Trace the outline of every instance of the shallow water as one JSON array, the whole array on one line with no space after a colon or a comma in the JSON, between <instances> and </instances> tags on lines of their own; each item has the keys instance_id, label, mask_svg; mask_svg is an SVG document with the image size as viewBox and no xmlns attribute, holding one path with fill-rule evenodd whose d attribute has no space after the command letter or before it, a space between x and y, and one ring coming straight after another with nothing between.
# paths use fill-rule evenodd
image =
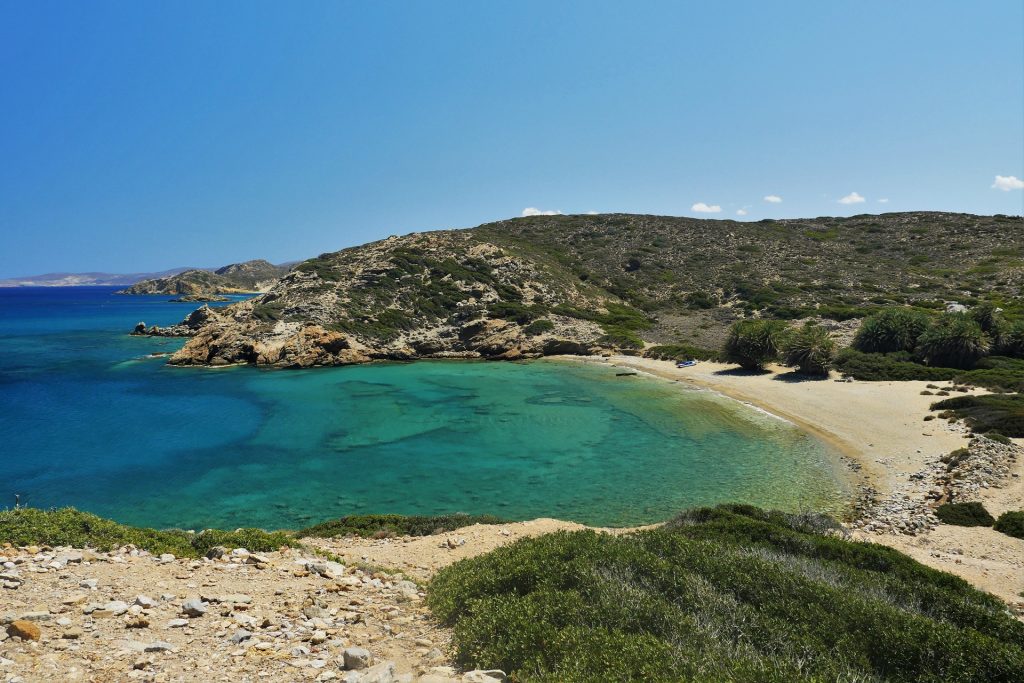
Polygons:
<instances>
[{"instance_id":1,"label":"shallow water","mask_svg":"<svg viewBox=\"0 0 1024 683\"><path fill-rule=\"evenodd\" d=\"M847 497L834 472L835 455L826 445L788 423L707 392L645 377L616 377L614 367L553 361L525 363L427 362L294 371L170 368L149 353L173 351L182 341L126 336L136 322L167 324L181 319L195 305L166 303L167 297L115 297L112 288L0 290L0 506L8 506L19 493L23 504L42 507L71 505L128 523L189 528L252 526L293 528L351 513L490 513L514 520L550 516L593 524L618 525L657 522L686 507L734 500L785 509L839 509Z\"/></svg>"}]
</instances>

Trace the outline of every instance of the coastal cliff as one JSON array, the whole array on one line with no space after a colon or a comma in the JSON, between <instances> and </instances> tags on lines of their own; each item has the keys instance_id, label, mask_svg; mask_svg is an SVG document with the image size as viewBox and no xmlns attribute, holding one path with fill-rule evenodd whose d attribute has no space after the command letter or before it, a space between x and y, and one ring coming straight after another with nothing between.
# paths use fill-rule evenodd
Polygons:
<instances>
[{"instance_id":1,"label":"coastal cliff","mask_svg":"<svg viewBox=\"0 0 1024 683\"><path fill-rule=\"evenodd\" d=\"M952 301L984 295L1013 298L1024 283L1024 224L1019 217L917 212L849 217L744 222L621 214L529 217L488 224L472 229L417 233L321 255L301 263L257 298L214 311L200 328L188 327L189 342L169 361L177 365L217 365L243 363L285 367L352 364L381 359L460 358L512 359L558 353L587 354L641 349L646 342L669 343L681 341L716 348L732 320L747 317L848 319L862 317L879 306L904 305L941 309Z\"/></svg>"}]
</instances>

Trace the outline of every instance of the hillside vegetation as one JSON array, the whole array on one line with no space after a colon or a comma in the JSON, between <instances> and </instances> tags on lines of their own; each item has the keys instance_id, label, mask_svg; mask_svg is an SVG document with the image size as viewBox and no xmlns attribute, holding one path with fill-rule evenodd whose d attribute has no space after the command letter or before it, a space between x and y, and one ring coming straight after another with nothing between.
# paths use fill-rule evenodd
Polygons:
<instances>
[{"instance_id":1,"label":"hillside vegetation","mask_svg":"<svg viewBox=\"0 0 1024 683\"><path fill-rule=\"evenodd\" d=\"M1020 309L1018 298L1024 277L1024 232L1021 218L920 212L844 218L741 222L622 214L530 217L491 223L473 229L412 234L326 254L299 264L261 297L228 308L171 360L177 364L249 363L285 366L332 365L372 360L435 357L517 358L550 353L591 353L601 349L637 350L647 341L690 343L680 331L688 326L720 342L731 320L752 316L787 319L814 316L837 319L859 318L883 306L910 305L930 311L944 308L948 300L971 304L982 300Z\"/></svg>"},{"instance_id":2,"label":"hillside vegetation","mask_svg":"<svg viewBox=\"0 0 1024 683\"><path fill-rule=\"evenodd\" d=\"M430 586L428 601L437 616L454 627L457 662L465 667L502 668L515 681L861 681L1010 682L1024 679L1024 625L1010 616L996 599L973 589L960 579L928 568L885 546L850 542L825 534L833 525L825 518L767 513L742 505L685 512L663 528L624 536L582 532L563 532L523 541L442 569Z\"/></svg>"}]
</instances>

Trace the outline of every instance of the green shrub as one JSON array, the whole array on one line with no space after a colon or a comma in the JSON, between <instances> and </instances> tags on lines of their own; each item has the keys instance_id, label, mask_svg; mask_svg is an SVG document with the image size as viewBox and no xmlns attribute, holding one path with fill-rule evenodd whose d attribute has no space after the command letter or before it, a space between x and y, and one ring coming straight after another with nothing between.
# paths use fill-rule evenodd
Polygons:
<instances>
[{"instance_id":1,"label":"green shrub","mask_svg":"<svg viewBox=\"0 0 1024 683\"><path fill-rule=\"evenodd\" d=\"M961 313L950 313L939 316L919 338L916 353L927 365L965 369L971 369L976 362L987 354L989 349L989 341L979 325L968 315Z\"/></svg>"},{"instance_id":2,"label":"green shrub","mask_svg":"<svg viewBox=\"0 0 1024 683\"><path fill-rule=\"evenodd\" d=\"M959 448L944 456L942 456L940 460L947 465L947 470L951 470L963 461L970 457L970 451L966 448Z\"/></svg>"},{"instance_id":3,"label":"green shrub","mask_svg":"<svg viewBox=\"0 0 1024 683\"><path fill-rule=\"evenodd\" d=\"M524 328L524 333L530 336L536 336L553 330L555 326L553 322L547 319L539 319L532 322Z\"/></svg>"},{"instance_id":4,"label":"green shrub","mask_svg":"<svg viewBox=\"0 0 1024 683\"><path fill-rule=\"evenodd\" d=\"M982 435L987 439L1006 445L1012 445L1012 440L1004 435L997 432L988 432Z\"/></svg>"},{"instance_id":5,"label":"green shrub","mask_svg":"<svg viewBox=\"0 0 1024 683\"><path fill-rule=\"evenodd\" d=\"M983 332L987 334L992 335L997 332L1001 322L1001 318L998 313L995 306L990 302L984 302L974 307L970 310L970 316L978 325Z\"/></svg>"},{"instance_id":6,"label":"green shrub","mask_svg":"<svg viewBox=\"0 0 1024 683\"><path fill-rule=\"evenodd\" d=\"M930 409L951 411L959 418L963 419L972 430L978 433L994 431L1007 437L1024 438L1024 395L1018 394L1005 395L995 394L969 396L959 396L943 400L932 404Z\"/></svg>"},{"instance_id":7,"label":"green shrub","mask_svg":"<svg viewBox=\"0 0 1024 683\"><path fill-rule=\"evenodd\" d=\"M992 526L995 520L979 502L968 502L966 503L947 503L939 506L935 511L936 516L945 524L968 527L983 526Z\"/></svg>"},{"instance_id":8,"label":"green shrub","mask_svg":"<svg viewBox=\"0 0 1024 683\"><path fill-rule=\"evenodd\" d=\"M678 361L691 359L709 361L717 361L721 360L721 356L720 352L684 344L670 344L653 346L645 350L644 356L660 360L673 360Z\"/></svg>"},{"instance_id":9,"label":"green shrub","mask_svg":"<svg viewBox=\"0 0 1024 683\"><path fill-rule=\"evenodd\" d=\"M530 306L514 301L499 301L493 303L488 306L488 311L491 317L504 319L513 321L523 325L528 324L547 312L545 308L537 306Z\"/></svg>"},{"instance_id":10,"label":"green shrub","mask_svg":"<svg viewBox=\"0 0 1024 683\"><path fill-rule=\"evenodd\" d=\"M1016 538L1024 539L1024 510L1020 511L1014 511L1003 513L994 524L994 530Z\"/></svg>"},{"instance_id":11,"label":"green shrub","mask_svg":"<svg viewBox=\"0 0 1024 683\"><path fill-rule=\"evenodd\" d=\"M906 352L899 352L886 354L861 352L851 348L840 350L835 359L834 365L842 373L863 381L905 381L912 380L945 381L952 380L960 371L953 369L928 367L912 361L910 354Z\"/></svg>"},{"instance_id":12,"label":"green shrub","mask_svg":"<svg viewBox=\"0 0 1024 683\"><path fill-rule=\"evenodd\" d=\"M169 553L183 557L199 557L211 548L219 545L231 548L242 547L254 551L270 551L295 544L292 538L287 532L268 532L257 529L242 529L235 531L207 530L195 533L178 530L164 531L128 526L71 508L44 510L32 508L19 508L0 511L0 543L7 542L17 545L38 545L86 547L107 551L129 544L156 554Z\"/></svg>"},{"instance_id":13,"label":"green shrub","mask_svg":"<svg viewBox=\"0 0 1024 683\"><path fill-rule=\"evenodd\" d=\"M686 295L685 302L688 307L692 309L712 309L719 305L718 297L703 291L694 291Z\"/></svg>"},{"instance_id":14,"label":"green shrub","mask_svg":"<svg viewBox=\"0 0 1024 683\"><path fill-rule=\"evenodd\" d=\"M927 313L909 308L887 308L865 318L853 341L852 346L856 350L867 353L887 353L914 350L920 337L929 326L929 317Z\"/></svg>"},{"instance_id":15,"label":"green shrub","mask_svg":"<svg viewBox=\"0 0 1024 683\"><path fill-rule=\"evenodd\" d=\"M1002 327L995 341L993 352L999 355L1020 359L1024 359L1024 320L1019 320Z\"/></svg>"},{"instance_id":16,"label":"green shrub","mask_svg":"<svg viewBox=\"0 0 1024 683\"><path fill-rule=\"evenodd\" d=\"M644 344L642 339L630 330L624 328L606 327L606 333L598 339L599 343L614 348L635 350L643 348Z\"/></svg>"},{"instance_id":17,"label":"green shrub","mask_svg":"<svg viewBox=\"0 0 1024 683\"><path fill-rule=\"evenodd\" d=\"M835 344L825 329L815 325L805 325L801 330L791 335L784 345L783 356L785 365L798 368L799 372L810 375L827 375L832 364L834 356Z\"/></svg>"},{"instance_id":18,"label":"green shrub","mask_svg":"<svg viewBox=\"0 0 1024 683\"><path fill-rule=\"evenodd\" d=\"M501 524L504 520L488 515L453 514L438 516L410 516L387 514L385 515L354 515L327 521L296 532L296 538L314 537L319 538L327 538L352 535L362 537L370 537L383 534L398 536L425 536L440 532L449 531L475 524Z\"/></svg>"},{"instance_id":19,"label":"green shrub","mask_svg":"<svg viewBox=\"0 0 1024 683\"><path fill-rule=\"evenodd\" d=\"M456 662L466 668L501 668L520 682L631 681L1017 681L1024 675L1024 625L1011 617L998 599L975 590L960 578L930 569L891 549L875 544L849 542L826 534L837 526L823 516L768 513L746 506L725 506L686 513L662 528L625 535L602 534L591 531L561 532L524 540L441 570L429 586L428 605L442 622L453 627Z\"/></svg>"},{"instance_id":20,"label":"green shrub","mask_svg":"<svg viewBox=\"0 0 1024 683\"><path fill-rule=\"evenodd\" d=\"M722 355L726 362L735 363L748 370L761 370L766 363L776 360L782 347L787 326L784 322L775 320L746 320L733 323L723 349Z\"/></svg>"}]
</instances>

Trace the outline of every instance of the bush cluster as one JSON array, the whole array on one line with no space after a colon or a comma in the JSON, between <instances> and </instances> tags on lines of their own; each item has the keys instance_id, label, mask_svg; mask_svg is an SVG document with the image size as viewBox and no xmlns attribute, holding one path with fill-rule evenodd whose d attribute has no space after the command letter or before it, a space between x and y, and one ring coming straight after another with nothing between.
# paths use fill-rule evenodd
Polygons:
<instances>
[{"instance_id":1,"label":"bush cluster","mask_svg":"<svg viewBox=\"0 0 1024 683\"><path fill-rule=\"evenodd\" d=\"M646 357L661 360L673 360L677 361L694 359L692 360L717 361L721 360L720 352L693 346L686 344L670 344L653 346L645 350L644 355Z\"/></svg>"},{"instance_id":2,"label":"bush cluster","mask_svg":"<svg viewBox=\"0 0 1024 683\"><path fill-rule=\"evenodd\" d=\"M966 503L948 503L941 505L936 509L935 513L939 520L946 524L968 527L983 526L992 526L995 520L980 502L968 502Z\"/></svg>"},{"instance_id":3,"label":"bush cluster","mask_svg":"<svg viewBox=\"0 0 1024 683\"><path fill-rule=\"evenodd\" d=\"M995 432L1005 437L1024 438L1024 394L984 394L982 395L960 396L942 400L931 405L931 409L950 411L959 418L963 419L972 430L978 433Z\"/></svg>"},{"instance_id":4,"label":"bush cluster","mask_svg":"<svg viewBox=\"0 0 1024 683\"><path fill-rule=\"evenodd\" d=\"M777 320L758 319L737 321L731 328L723 349L722 355L726 362L735 363L747 370L755 371L763 369L766 364L778 358L785 340L787 326L785 322Z\"/></svg>"},{"instance_id":5,"label":"bush cluster","mask_svg":"<svg viewBox=\"0 0 1024 683\"><path fill-rule=\"evenodd\" d=\"M852 347L856 350L867 353L888 353L904 351L909 352L914 350L920 337L929 326L929 315L923 311L907 308L889 308L865 318L853 341Z\"/></svg>"},{"instance_id":6,"label":"bush cluster","mask_svg":"<svg viewBox=\"0 0 1024 683\"><path fill-rule=\"evenodd\" d=\"M231 548L243 547L252 551L272 551L295 544L291 535L285 532L268 532L258 529L240 529L233 531L207 530L196 533L178 530L159 530L128 526L71 508L44 510L32 508L19 508L0 511L0 542L8 542L17 545L37 545L87 547L107 551L130 544L155 554L169 553L182 557L200 557L216 545Z\"/></svg>"},{"instance_id":7,"label":"bush cluster","mask_svg":"<svg viewBox=\"0 0 1024 683\"><path fill-rule=\"evenodd\" d=\"M1016 538L1024 539L1024 510L1020 511L1013 511L1002 514L996 521L994 525L995 530Z\"/></svg>"},{"instance_id":8,"label":"bush cluster","mask_svg":"<svg viewBox=\"0 0 1024 683\"><path fill-rule=\"evenodd\" d=\"M556 533L519 542L441 570L429 587L428 604L444 623L453 626L456 661L466 668L501 668L517 681L791 681L856 680L981 682L1018 681L1024 677L1024 625L1011 617L999 600L975 590L959 578L926 567L883 545L850 542L822 533L833 525L825 518L764 512L744 506L725 506L685 514L663 528L619 536L588 531Z\"/></svg>"}]
</instances>

